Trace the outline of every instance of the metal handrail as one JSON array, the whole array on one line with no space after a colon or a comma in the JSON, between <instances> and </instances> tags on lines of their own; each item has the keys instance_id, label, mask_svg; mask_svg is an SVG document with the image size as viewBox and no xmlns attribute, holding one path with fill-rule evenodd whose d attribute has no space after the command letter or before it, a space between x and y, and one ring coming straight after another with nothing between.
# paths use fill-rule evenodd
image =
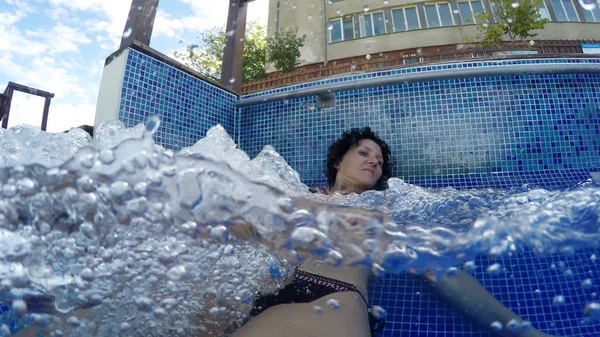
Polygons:
<instances>
[{"instance_id":1,"label":"metal handrail","mask_svg":"<svg viewBox=\"0 0 600 337\"><path fill-rule=\"evenodd\" d=\"M242 108L272 102L294 99L312 96L327 95L338 92L369 88L428 81L498 76L519 75L562 74L591 73L600 73L600 63L558 63L556 64L529 64L505 65L493 67L475 67L455 68L417 72L413 72L357 79L350 79L346 81L283 92L241 99L236 102L236 108ZM424 67L436 67L430 64Z\"/></svg>"},{"instance_id":2,"label":"metal handrail","mask_svg":"<svg viewBox=\"0 0 600 337\"><path fill-rule=\"evenodd\" d=\"M46 132L50 104L55 95L49 92L23 85L12 82L9 82L3 94L0 95L0 121L2 121L2 128L7 129L8 127L8 123L13 94L14 91L18 91L37 96L44 97L45 101L42 119L41 130Z\"/></svg>"}]
</instances>

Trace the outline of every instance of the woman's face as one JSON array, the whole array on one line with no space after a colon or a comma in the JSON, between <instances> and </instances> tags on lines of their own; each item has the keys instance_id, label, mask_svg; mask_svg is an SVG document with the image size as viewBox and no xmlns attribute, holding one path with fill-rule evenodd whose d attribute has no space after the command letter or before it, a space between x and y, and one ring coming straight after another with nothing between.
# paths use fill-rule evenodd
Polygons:
<instances>
[{"instance_id":1,"label":"woman's face","mask_svg":"<svg viewBox=\"0 0 600 337\"><path fill-rule=\"evenodd\" d=\"M369 139L362 139L357 146L350 148L341 161L337 166L338 170L336 177L336 184L341 183L352 185L364 191L372 189L380 178L382 174L383 157L381 149L377 143Z\"/></svg>"}]
</instances>

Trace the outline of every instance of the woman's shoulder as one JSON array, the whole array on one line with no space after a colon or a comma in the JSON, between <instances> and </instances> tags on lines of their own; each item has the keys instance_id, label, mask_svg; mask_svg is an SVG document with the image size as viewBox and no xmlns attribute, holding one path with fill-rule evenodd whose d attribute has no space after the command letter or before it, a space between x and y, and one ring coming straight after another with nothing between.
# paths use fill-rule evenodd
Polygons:
<instances>
[{"instance_id":1,"label":"woman's shoulder","mask_svg":"<svg viewBox=\"0 0 600 337\"><path fill-rule=\"evenodd\" d=\"M326 188L317 186L318 187L310 187L309 190L312 193L316 193L320 194L329 195L330 193L331 192L327 189Z\"/></svg>"}]
</instances>

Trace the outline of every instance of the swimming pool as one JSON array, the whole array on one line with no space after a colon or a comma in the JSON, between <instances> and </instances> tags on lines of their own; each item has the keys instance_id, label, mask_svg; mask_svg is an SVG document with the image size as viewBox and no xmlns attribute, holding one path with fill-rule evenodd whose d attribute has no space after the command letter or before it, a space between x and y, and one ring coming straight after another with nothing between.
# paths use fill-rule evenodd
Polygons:
<instances>
[{"instance_id":1,"label":"swimming pool","mask_svg":"<svg viewBox=\"0 0 600 337\"><path fill-rule=\"evenodd\" d=\"M308 185L324 185L322 170L326 147L340 132L351 127L369 125L390 144L396 164L394 174L410 184L437 189L425 195L440 195L449 185L458 190L449 196L462 196L469 188L476 188L483 193L492 188L513 189L511 193L533 199L540 187L552 189L561 196L562 205L569 205L567 192L574 187L588 196L594 196L599 187L590 177L591 172L600 171L600 76L596 73L535 74L535 65L600 65L598 58L512 60L442 64L432 67L418 67L378 73L358 74L249 95L242 99L259 98L259 104L235 109L237 97L172 66L147 49L132 47L113 62L120 63L119 101L105 103L119 105L118 118L130 126L146 121L149 116L159 111L163 124L154 134L157 143L175 150L191 145L212 125L220 123L242 149L254 158L265 144L272 145ZM593 336L600 332L598 321L583 322L585 304L597 300L599 277L596 262L596 241L584 238L574 247L557 237L542 247L547 251L557 243L564 253L539 258L527 249L495 258L479 257L473 274L502 302L543 331L563 336ZM415 278L403 274L372 280L370 290L371 301L387 310L388 323L384 336L485 336L490 334L474 326L440 302ZM384 87L361 88L336 93L336 107L319 109L315 97L290 98L279 101L261 103L262 98L282 92L287 93L344 82L381 77L462 69L498 69L504 66L516 66L528 70L531 74L406 82ZM454 206L449 199L435 197L424 206L437 206L428 216L453 214ZM583 219L594 219L598 208L572 205ZM415 187L403 185L393 190L408 193L422 193ZM498 262L504 269L499 273L487 273L487 267Z\"/></svg>"},{"instance_id":2,"label":"swimming pool","mask_svg":"<svg viewBox=\"0 0 600 337\"><path fill-rule=\"evenodd\" d=\"M268 96L291 94L306 89L328 88L345 82L395 76L450 71L462 68L473 69L500 68L509 66L535 69L536 65L550 65L597 64L600 59L583 57L574 59L538 59L453 63L363 74L355 74L246 95L242 99L254 99L256 104L238 109L231 131L241 148L253 156L266 144L272 144L309 185L323 185L323 155L329 143L342 131L351 127L369 125L389 143L395 159L394 176L402 177L407 182L426 187L483 188L507 188L525 185L557 189L588 180L590 172L600 171L600 78L597 73L565 74L527 74L436 80L433 74L428 81L403 83L382 87L362 88L335 93L336 106L319 110L315 96L283 99L267 103ZM555 296L568 291L573 298L594 300L595 286L585 295L580 284L587 278L598 279L592 251L581 252L572 257L554 256L537 259L526 250L518 257L501 261L508 270L497 278L486 278L485 267L474 275L510 308L524 315L543 331L566 336L590 336L598 333L599 325L581 326L583 301L563 305L552 305ZM371 290L372 299L388 310L392 322L385 331L386 336L402 334L414 336L416 332L426 332L430 335L442 335L449 331L457 331L459 335L488 335L476 329L441 304L416 280L408 276L390 276L387 280L373 281ZM125 113L123 117L135 124L145 118ZM148 56L136 52L132 57L138 62ZM482 258L481 266L497 262ZM558 276L569 268L573 276ZM533 269L544 276L533 277Z\"/></svg>"}]
</instances>

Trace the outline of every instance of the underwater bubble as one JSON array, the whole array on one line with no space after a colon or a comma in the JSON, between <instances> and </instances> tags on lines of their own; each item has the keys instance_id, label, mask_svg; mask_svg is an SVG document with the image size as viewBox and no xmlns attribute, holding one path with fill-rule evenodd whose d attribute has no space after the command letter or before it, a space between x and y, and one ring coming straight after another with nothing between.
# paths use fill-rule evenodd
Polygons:
<instances>
[{"instance_id":1,"label":"underwater bubble","mask_svg":"<svg viewBox=\"0 0 600 337\"><path fill-rule=\"evenodd\" d=\"M491 274L492 275L499 275L501 272L502 268L500 264L499 263L495 263L487 268L487 272Z\"/></svg>"},{"instance_id":2,"label":"underwater bubble","mask_svg":"<svg viewBox=\"0 0 600 337\"><path fill-rule=\"evenodd\" d=\"M2 326L0 328L0 333L3 337L7 337L11 335L11 331L7 324L2 324Z\"/></svg>"},{"instance_id":3,"label":"underwater bubble","mask_svg":"<svg viewBox=\"0 0 600 337\"><path fill-rule=\"evenodd\" d=\"M464 269L468 272L472 272L476 270L477 266L474 261L467 261L464 265Z\"/></svg>"},{"instance_id":4,"label":"underwater bubble","mask_svg":"<svg viewBox=\"0 0 600 337\"><path fill-rule=\"evenodd\" d=\"M363 7L363 11L366 12L370 11L369 10L369 6L368 5L364 5Z\"/></svg>"},{"instance_id":5,"label":"underwater bubble","mask_svg":"<svg viewBox=\"0 0 600 337\"><path fill-rule=\"evenodd\" d=\"M520 5L519 1L515 1L511 3L511 7L516 8L518 8Z\"/></svg>"},{"instance_id":6,"label":"underwater bubble","mask_svg":"<svg viewBox=\"0 0 600 337\"><path fill-rule=\"evenodd\" d=\"M158 319L159 319L165 316L166 315L166 311L164 309L160 308L157 308L153 310L153 316Z\"/></svg>"},{"instance_id":7,"label":"underwater bubble","mask_svg":"<svg viewBox=\"0 0 600 337\"><path fill-rule=\"evenodd\" d=\"M209 310L209 314L213 317L216 318L220 316L224 313L226 312L227 308L223 307L214 307Z\"/></svg>"},{"instance_id":8,"label":"underwater bubble","mask_svg":"<svg viewBox=\"0 0 600 337\"><path fill-rule=\"evenodd\" d=\"M96 277L95 273L89 268L84 268L86 269L83 269L80 275L82 278L83 279L87 281L91 281L95 279Z\"/></svg>"},{"instance_id":9,"label":"underwater bubble","mask_svg":"<svg viewBox=\"0 0 600 337\"><path fill-rule=\"evenodd\" d=\"M516 333L519 331L520 327L520 323L515 319L511 319L506 325L506 329L512 333Z\"/></svg>"},{"instance_id":10,"label":"underwater bubble","mask_svg":"<svg viewBox=\"0 0 600 337\"><path fill-rule=\"evenodd\" d=\"M127 330L130 329L131 325L127 322L123 322L120 326L119 328L122 332Z\"/></svg>"},{"instance_id":11,"label":"underwater bubble","mask_svg":"<svg viewBox=\"0 0 600 337\"><path fill-rule=\"evenodd\" d=\"M585 316L590 318L593 320L600 320L600 303L596 302L591 302L586 305L583 311Z\"/></svg>"},{"instance_id":12,"label":"underwater bubble","mask_svg":"<svg viewBox=\"0 0 600 337\"><path fill-rule=\"evenodd\" d=\"M143 312L150 312L152 308L152 301L150 298L144 297L139 297L135 299L135 303L138 309L139 310Z\"/></svg>"},{"instance_id":13,"label":"underwater bubble","mask_svg":"<svg viewBox=\"0 0 600 337\"><path fill-rule=\"evenodd\" d=\"M68 318L67 321L68 324L73 327L77 327L80 326L80 322L77 317L73 316L72 316Z\"/></svg>"},{"instance_id":14,"label":"underwater bubble","mask_svg":"<svg viewBox=\"0 0 600 337\"><path fill-rule=\"evenodd\" d=\"M27 307L26 303L22 300L14 300L12 304L12 309L20 316L24 315L27 311Z\"/></svg>"},{"instance_id":15,"label":"underwater bubble","mask_svg":"<svg viewBox=\"0 0 600 337\"><path fill-rule=\"evenodd\" d=\"M133 32L132 28L128 28L124 31L123 36L123 38L127 39L130 35L131 37L132 32Z\"/></svg>"},{"instance_id":16,"label":"underwater bubble","mask_svg":"<svg viewBox=\"0 0 600 337\"><path fill-rule=\"evenodd\" d=\"M528 331L532 329L532 325L531 322L527 321L523 321L520 326L522 331Z\"/></svg>"},{"instance_id":17,"label":"underwater bubble","mask_svg":"<svg viewBox=\"0 0 600 337\"><path fill-rule=\"evenodd\" d=\"M386 314L386 311L381 307L376 305L371 307L371 312L375 318L381 319L385 318Z\"/></svg>"},{"instance_id":18,"label":"underwater bubble","mask_svg":"<svg viewBox=\"0 0 600 337\"><path fill-rule=\"evenodd\" d=\"M446 274L447 275L451 277L456 277L458 273L458 268L454 267L451 267L447 269Z\"/></svg>"},{"instance_id":19,"label":"underwater bubble","mask_svg":"<svg viewBox=\"0 0 600 337\"><path fill-rule=\"evenodd\" d=\"M187 271L185 267L186 266L181 265L173 267L167 271L167 277L172 280L180 280L186 276Z\"/></svg>"},{"instance_id":20,"label":"underwater bubble","mask_svg":"<svg viewBox=\"0 0 600 337\"><path fill-rule=\"evenodd\" d=\"M21 196L26 197L32 196L38 192L38 187L36 182L28 178L24 178L17 181L16 186L18 191Z\"/></svg>"},{"instance_id":21,"label":"underwater bubble","mask_svg":"<svg viewBox=\"0 0 600 337\"><path fill-rule=\"evenodd\" d=\"M327 299L326 305L331 308L335 310L338 310L341 306L340 301L339 301L335 299L329 299L328 301Z\"/></svg>"},{"instance_id":22,"label":"underwater bubble","mask_svg":"<svg viewBox=\"0 0 600 337\"><path fill-rule=\"evenodd\" d=\"M220 243L226 243L229 237L229 233L226 227L222 225L211 228L210 233L211 237L215 240Z\"/></svg>"},{"instance_id":23,"label":"underwater bubble","mask_svg":"<svg viewBox=\"0 0 600 337\"><path fill-rule=\"evenodd\" d=\"M384 277L385 275L385 269L380 265L376 263L373 263L372 268L372 272L375 277Z\"/></svg>"},{"instance_id":24,"label":"underwater bubble","mask_svg":"<svg viewBox=\"0 0 600 337\"><path fill-rule=\"evenodd\" d=\"M594 10L597 6L597 0L579 0L579 4L582 5L580 6L586 10L590 11Z\"/></svg>"},{"instance_id":25,"label":"underwater bubble","mask_svg":"<svg viewBox=\"0 0 600 337\"><path fill-rule=\"evenodd\" d=\"M313 307L313 311L317 314L322 314L323 312L323 311L322 307L316 305Z\"/></svg>"},{"instance_id":26,"label":"underwater bubble","mask_svg":"<svg viewBox=\"0 0 600 337\"><path fill-rule=\"evenodd\" d=\"M592 287L593 286L593 282L592 280L588 278L583 281L581 285L583 289L588 289Z\"/></svg>"},{"instance_id":27,"label":"underwater bubble","mask_svg":"<svg viewBox=\"0 0 600 337\"><path fill-rule=\"evenodd\" d=\"M503 328L503 324L498 321L492 322L490 326L492 330L498 332L502 330Z\"/></svg>"},{"instance_id":28,"label":"underwater bubble","mask_svg":"<svg viewBox=\"0 0 600 337\"><path fill-rule=\"evenodd\" d=\"M89 169L93 167L95 163L95 158L94 154L89 154L81 156L80 161L81 166L85 168Z\"/></svg>"},{"instance_id":29,"label":"underwater bubble","mask_svg":"<svg viewBox=\"0 0 600 337\"><path fill-rule=\"evenodd\" d=\"M334 267L338 267L342 264L343 260L343 258L342 254L337 251L332 249L327 254L324 260L327 264Z\"/></svg>"},{"instance_id":30,"label":"underwater bubble","mask_svg":"<svg viewBox=\"0 0 600 337\"><path fill-rule=\"evenodd\" d=\"M553 298L553 305L558 306L564 305L565 303L565 297L562 295L558 295Z\"/></svg>"},{"instance_id":31,"label":"underwater bubble","mask_svg":"<svg viewBox=\"0 0 600 337\"><path fill-rule=\"evenodd\" d=\"M11 184L7 184L2 187L2 191L5 197L7 198L11 198L15 197L17 193L17 187Z\"/></svg>"}]
</instances>

